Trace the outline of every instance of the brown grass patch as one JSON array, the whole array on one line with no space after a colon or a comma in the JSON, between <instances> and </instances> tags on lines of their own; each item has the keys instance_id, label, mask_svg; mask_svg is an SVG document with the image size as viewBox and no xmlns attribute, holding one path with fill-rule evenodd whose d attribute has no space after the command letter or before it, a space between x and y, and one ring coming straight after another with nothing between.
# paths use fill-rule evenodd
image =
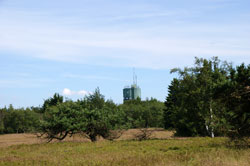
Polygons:
<instances>
[{"instance_id":1,"label":"brown grass patch","mask_svg":"<svg viewBox=\"0 0 250 166\"><path fill-rule=\"evenodd\" d=\"M4 135L0 135L0 147L6 147L14 145L27 144L36 144L45 143L46 141L47 140L36 138L38 137L34 134L6 134ZM153 139L169 139L173 137L174 132L170 131L168 131L161 129L157 129L153 128L149 130L153 130L152 134L150 138ZM90 140L82 136L76 134L71 137L67 137L64 139L66 140L60 141L55 140L51 142L90 142ZM130 140L135 139L135 135L140 131L137 129L130 129L126 131L122 134L122 136L117 140ZM100 141L104 139L99 138L98 140Z\"/></svg>"}]
</instances>

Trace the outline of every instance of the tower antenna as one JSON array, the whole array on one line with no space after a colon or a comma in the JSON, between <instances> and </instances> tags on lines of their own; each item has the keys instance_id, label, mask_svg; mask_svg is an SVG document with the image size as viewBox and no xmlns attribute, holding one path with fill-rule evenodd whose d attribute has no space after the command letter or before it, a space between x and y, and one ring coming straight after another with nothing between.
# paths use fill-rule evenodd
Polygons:
<instances>
[{"instance_id":1,"label":"tower antenna","mask_svg":"<svg viewBox=\"0 0 250 166\"><path fill-rule=\"evenodd\" d=\"M133 66L133 84L135 84L135 70Z\"/></svg>"},{"instance_id":2,"label":"tower antenna","mask_svg":"<svg viewBox=\"0 0 250 166\"><path fill-rule=\"evenodd\" d=\"M135 73L135 68L133 68L133 84L136 85L137 85L137 75Z\"/></svg>"},{"instance_id":3,"label":"tower antenna","mask_svg":"<svg viewBox=\"0 0 250 166\"><path fill-rule=\"evenodd\" d=\"M135 80L137 86L137 75L135 75L136 82Z\"/></svg>"}]
</instances>

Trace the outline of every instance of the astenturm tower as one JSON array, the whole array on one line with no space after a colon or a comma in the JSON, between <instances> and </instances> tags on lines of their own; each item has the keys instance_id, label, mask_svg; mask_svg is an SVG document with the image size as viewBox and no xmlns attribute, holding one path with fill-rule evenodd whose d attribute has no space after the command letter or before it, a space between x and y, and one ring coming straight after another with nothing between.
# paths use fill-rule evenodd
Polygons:
<instances>
[{"instance_id":1,"label":"astenturm tower","mask_svg":"<svg viewBox=\"0 0 250 166\"><path fill-rule=\"evenodd\" d=\"M136 98L141 98L141 90L139 86L137 84L137 77L133 68L133 84L130 86L128 86L124 87L123 92L123 99L124 101L133 100L138 99Z\"/></svg>"}]
</instances>

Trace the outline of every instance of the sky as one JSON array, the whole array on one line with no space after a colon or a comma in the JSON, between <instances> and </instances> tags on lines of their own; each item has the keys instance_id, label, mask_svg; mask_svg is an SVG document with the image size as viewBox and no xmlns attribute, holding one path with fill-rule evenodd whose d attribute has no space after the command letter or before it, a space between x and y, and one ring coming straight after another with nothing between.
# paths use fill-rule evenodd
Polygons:
<instances>
[{"instance_id":1,"label":"sky","mask_svg":"<svg viewBox=\"0 0 250 166\"><path fill-rule=\"evenodd\" d=\"M137 81L142 91L142 99L153 97L161 101L165 100L171 80L178 75L170 74L170 69L177 67L181 68L194 65L194 57L210 58L214 56L237 65L243 63L250 64L250 0L244 0L130 0L45 0L41 1L35 0L0 0L0 108L12 104L16 107L26 107L42 105L45 99L52 97L54 93L58 93L69 99L76 100L90 94L98 87L106 99L111 99L118 104L123 102L122 89L127 85L131 85L133 81L133 67L138 77Z\"/></svg>"}]
</instances>

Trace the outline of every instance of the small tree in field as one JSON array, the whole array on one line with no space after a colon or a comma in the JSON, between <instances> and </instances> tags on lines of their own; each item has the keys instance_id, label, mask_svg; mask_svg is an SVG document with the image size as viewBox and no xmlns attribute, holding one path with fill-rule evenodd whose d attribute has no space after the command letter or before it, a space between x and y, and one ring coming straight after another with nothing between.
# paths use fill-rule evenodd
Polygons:
<instances>
[{"instance_id":1,"label":"small tree in field","mask_svg":"<svg viewBox=\"0 0 250 166\"><path fill-rule=\"evenodd\" d=\"M85 109L84 113L84 121L85 125L82 129L82 133L93 142L96 141L98 136L100 136L104 138L105 139L112 140L118 138L122 135L123 131L123 129L125 129L124 115L122 111L118 110L117 106L114 104L112 100L107 100L106 102L104 97L100 92L99 88L97 88L94 93L90 95L85 97L83 100L77 102Z\"/></svg>"},{"instance_id":2,"label":"small tree in field","mask_svg":"<svg viewBox=\"0 0 250 166\"><path fill-rule=\"evenodd\" d=\"M99 88L92 95L86 96L83 100L79 100L76 102L71 101L61 102L54 102L50 105L45 103L45 107L43 115L43 120L41 121L40 132L41 133L40 137L46 137L50 143L54 139L61 140L65 139L68 135L71 136L74 134L79 133L90 139L94 143L100 135L102 138L112 140L119 136L118 132L114 132L114 130L122 128L123 120L123 115L111 101L105 101L104 96L100 94ZM54 98L59 98L55 94ZM55 101L51 97L50 101Z\"/></svg>"},{"instance_id":3,"label":"small tree in field","mask_svg":"<svg viewBox=\"0 0 250 166\"><path fill-rule=\"evenodd\" d=\"M43 119L40 124L40 137L44 137L49 140L47 141L49 142L53 140L53 139L62 140L68 136L68 135L72 136L74 134L79 132L85 125L82 120L84 118L83 113L80 106L77 104L71 101L65 101L67 102L57 104L57 105L46 108L43 115Z\"/></svg>"}]
</instances>

